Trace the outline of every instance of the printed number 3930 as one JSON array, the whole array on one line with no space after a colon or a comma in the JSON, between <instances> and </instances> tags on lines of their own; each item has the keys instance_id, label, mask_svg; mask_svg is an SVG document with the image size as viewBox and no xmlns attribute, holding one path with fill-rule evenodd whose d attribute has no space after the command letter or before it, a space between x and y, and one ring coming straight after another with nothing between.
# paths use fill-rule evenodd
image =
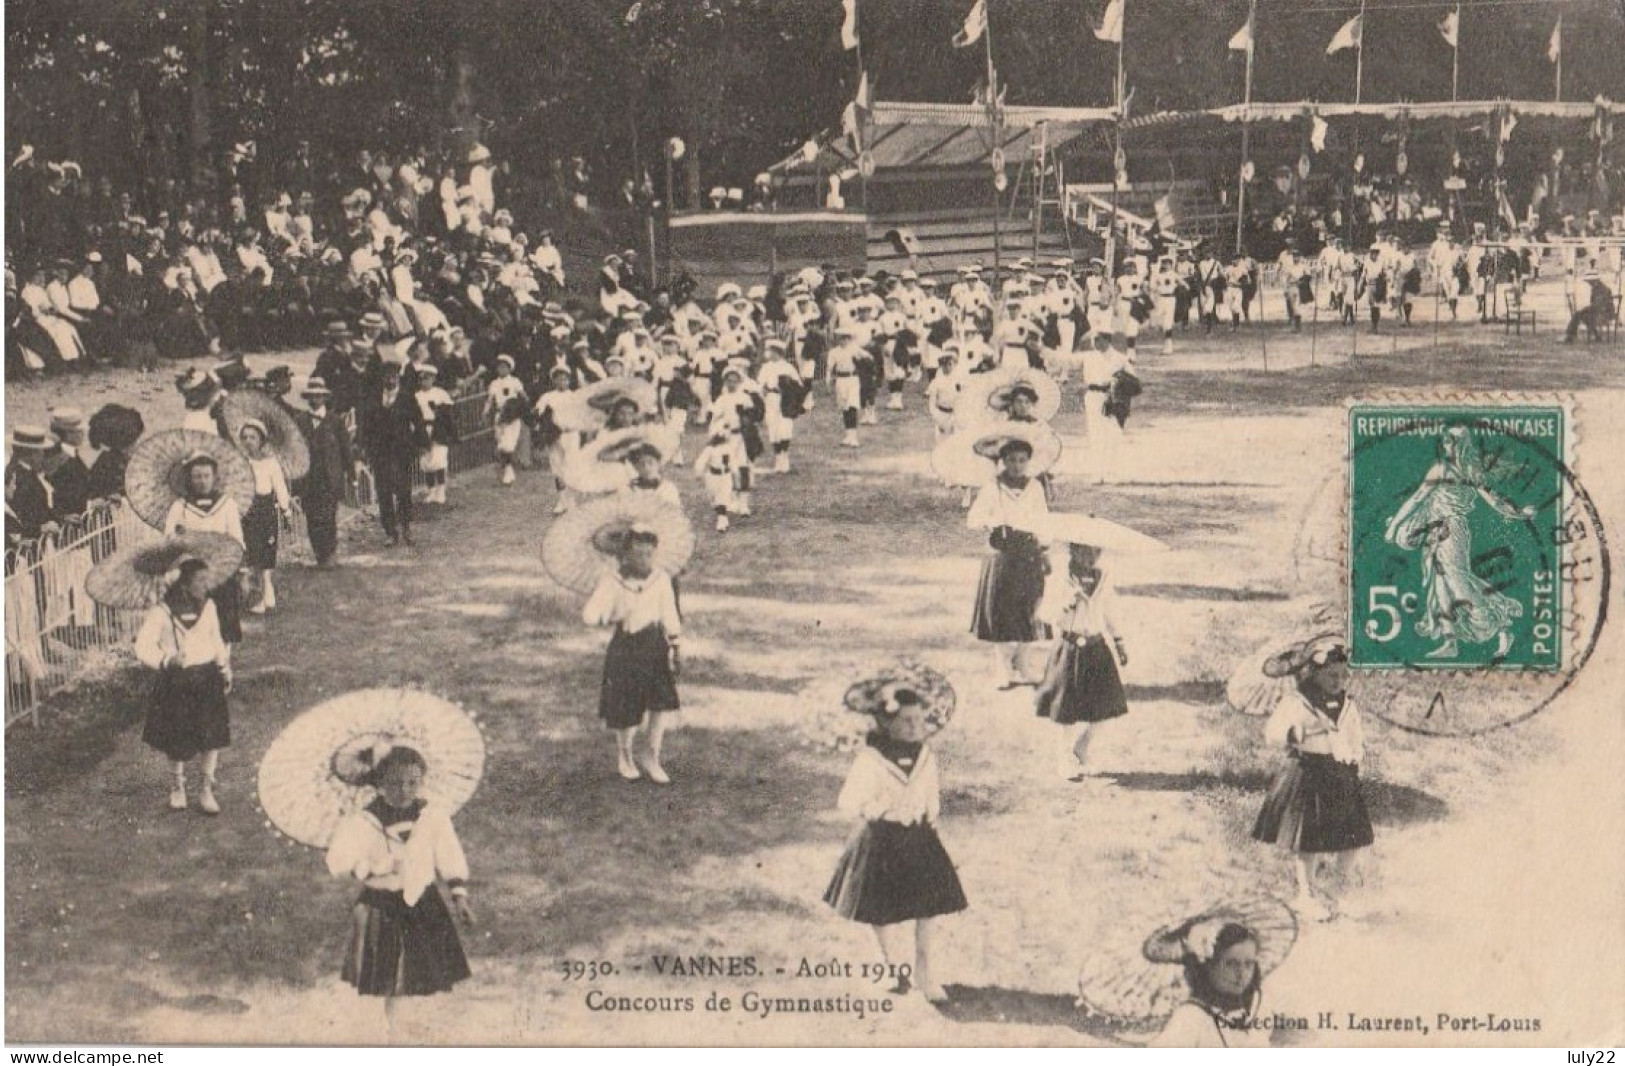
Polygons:
<instances>
[{"instance_id":1,"label":"printed number 3930","mask_svg":"<svg viewBox=\"0 0 1625 1066\"><path fill-rule=\"evenodd\" d=\"M1402 627L1401 613L1407 615L1414 614L1418 608L1418 601L1415 593L1400 594L1397 586L1373 586L1368 591L1367 611L1372 616L1365 621L1364 632L1367 637L1379 643L1384 643L1394 639L1400 634Z\"/></svg>"},{"instance_id":2,"label":"printed number 3930","mask_svg":"<svg viewBox=\"0 0 1625 1066\"><path fill-rule=\"evenodd\" d=\"M606 960L564 960L558 965L565 981L594 981L600 978L613 976L618 972L613 963Z\"/></svg>"}]
</instances>

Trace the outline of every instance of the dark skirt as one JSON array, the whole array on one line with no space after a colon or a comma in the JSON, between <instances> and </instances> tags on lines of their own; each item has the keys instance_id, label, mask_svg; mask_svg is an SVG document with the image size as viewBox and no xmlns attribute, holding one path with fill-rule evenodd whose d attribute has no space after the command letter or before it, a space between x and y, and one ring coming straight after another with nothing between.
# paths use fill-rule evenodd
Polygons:
<instances>
[{"instance_id":1,"label":"dark skirt","mask_svg":"<svg viewBox=\"0 0 1625 1066\"><path fill-rule=\"evenodd\" d=\"M1274 780L1251 833L1256 841L1279 844L1295 852L1316 853L1345 851L1370 846L1375 838L1361 790L1357 767L1320 754L1300 753Z\"/></svg>"},{"instance_id":2,"label":"dark skirt","mask_svg":"<svg viewBox=\"0 0 1625 1066\"><path fill-rule=\"evenodd\" d=\"M1042 552L1022 549L1018 551L997 551L983 562L971 627L972 631L980 641L1002 643L1023 643L1046 638L1048 629L1033 618L1043 591L1045 578Z\"/></svg>"},{"instance_id":3,"label":"dark skirt","mask_svg":"<svg viewBox=\"0 0 1625 1066\"><path fill-rule=\"evenodd\" d=\"M401 892L364 888L354 907L352 932L342 970L343 979L365 996L424 996L446 991L471 974L451 913L436 886L430 885L415 905L408 907Z\"/></svg>"},{"instance_id":4,"label":"dark skirt","mask_svg":"<svg viewBox=\"0 0 1625 1066\"><path fill-rule=\"evenodd\" d=\"M671 669L670 646L663 627L656 623L632 635L617 628L608 645L601 689L599 714L608 727L618 729L638 727L647 711L677 711L680 707L675 677Z\"/></svg>"},{"instance_id":5,"label":"dark skirt","mask_svg":"<svg viewBox=\"0 0 1625 1066\"><path fill-rule=\"evenodd\" d=\"M218 665L210 663L191 667L172 667L159 670L148 697L142 741L174 761L185 761L204 752L226 748L231 743L224 674Z\"/></svg>"},{"instance_id":6,"label":"dark skirt","mask_svg":"<svg viewBox=\"0 0 1625 1066\"><path fill-rule=\"evenodd\" d=\"M926 823L908 825L887 821L868 821L849 843L840 858L823 899L842 917L869 925L886 925L964 911L968 904L955 869L934 828Z\"/></svg>"},{"instance_id":7,"label":"dark skirt","mask_svg":"<svg viewBox=\"0 0 1625 1066\"><path fill-rule=\"evenodd\" d=\"M267 570L276 568L279 527L279 515L273 494L256 495L252 504L242 518L242 527L245 543L244 566L258 570Z\"/></svg>"},{"instance_id":8,"label":"dark skirt","mask_svg":"<svg viewBox=\"0 0 1625 1066\"><path fill-rule=\"evenodd\" d=\"M215 604L220 631L223 641L229 644L241 643L242 637L241 617L242 611L242 599L238 573L233 573L231 577L211 592L210 597Z\"/></svg>"},{"instance_id":9,"label":"dark skirt","mask_svg":"<svg viewBox=\"0 0 1625 1066\"><path fill-rule=\"evenodd\" d=\"M1093 636L1081 645L1065 638L1058 643L1035 695L1036 715L1064 724L1102 721L1126 715L1128 708L1116 662L1103 637Z\"/></svg>"}]
</instances>

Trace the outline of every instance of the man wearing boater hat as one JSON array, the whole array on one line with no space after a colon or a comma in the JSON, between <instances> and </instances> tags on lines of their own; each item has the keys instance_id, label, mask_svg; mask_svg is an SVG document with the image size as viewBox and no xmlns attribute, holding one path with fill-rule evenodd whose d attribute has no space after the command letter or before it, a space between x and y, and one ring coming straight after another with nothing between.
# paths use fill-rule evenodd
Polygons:
<instances>
[{"instance_id":1,"label":"man wearing boater hat","mask_svg":"<svg viewBox=\"0 0 1625 1066\"><path fill-rule=\"evenodd\" d=\"M349 434L341 419L330 412L331 391L320 377L311 377L301 394L309 410L298 414L297 421L308 443L310 458L309 473L297 486L306 522L308 536L319 568L330 569L336 565L334 558L337 546L337 510L354 472L358 472L360 463L354 456Z\"/></svg>"},{"instance_id":2,"label":"man wearing boater hat","mask_svg":"<svg viewBox=\"0 0 1625 1066\"><path fill-rule=\"evenodd\" d=\"M53 506L52 490L42 473L43 460L55 441L44 428L17 425L13 430L8 441L11 457L4 474L8 487L8 519L6 533L8 542L14 539L25 541L36 539L52 520Z\"/></svg>"}]
</instances>

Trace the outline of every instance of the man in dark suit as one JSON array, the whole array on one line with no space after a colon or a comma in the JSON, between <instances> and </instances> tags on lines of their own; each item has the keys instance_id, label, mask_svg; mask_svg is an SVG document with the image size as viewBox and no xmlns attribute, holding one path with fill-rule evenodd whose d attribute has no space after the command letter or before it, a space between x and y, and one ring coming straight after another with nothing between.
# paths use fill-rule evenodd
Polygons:
<instances>
[{"instance_id":1,"label":"man in dark suit","mask_svg":"<svg viewBox=\"0 0 1625 1066\"><path fill-rule=\"evenodd\" d=\"M366 395L364 404L358 411L358 437L372 472L382 523L390 547L400 543L412 544L411 530L413 477L419 453L429 442L418 404L401 385L401 366L391 362L383 364L378 381Z\"/></svg>"},{"instance_id":2,"label":"man in dark suit","mask_svg":"<svg viewBox=\"0 0 1625 1066\"><path fill-rule=\"evenodd\" d=\"M9 442L12 458L6 469L6 479L9 484L15 479L15 485L8 497L9 512L6 533L8 541L28 541L38 538L46 526L52 522L53 508L52 492L41 471L45 456L54 442L47 431L39 427L19 426L13 429Z\"/></svg>"},{"instance_id":3,"label":"man in dark suit","mask_svg":"<svg viewBox=\"0 0 1625 1066\"><path fill-rule=\"evenodd\" d=\"M332 393L321 378L312 377L301 394L310 411L298 413L297 421L308 442L310 454L310 467L298 490L306 521L308 535L319 569L333 569L337 545L337 511L357 463L348 432L341 419L328 410Z\"/></svg>"}]
</instances>

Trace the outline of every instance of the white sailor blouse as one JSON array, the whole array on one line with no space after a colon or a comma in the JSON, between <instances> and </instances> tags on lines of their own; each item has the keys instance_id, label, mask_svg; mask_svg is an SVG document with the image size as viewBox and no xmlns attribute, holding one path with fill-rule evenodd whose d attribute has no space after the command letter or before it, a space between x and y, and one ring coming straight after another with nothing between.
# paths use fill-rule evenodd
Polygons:
<instances>
[{"instance_id":1,"label":"white sailor blouse","mask_svg":"<svg viewBox=\"0 0 1625 1066\"><path fill-rule=\"evenodd\" d=\"M1364 744L1362 716L1355 702L1348 696L1336 721L1312 705L1294 686L1282 698L1266 724L1265 737L1267 745L1277 749L1291 747L1306 753L1328 755L1340 762L1357 766L1363 761Z\"/></svg>"},{"instance_id":2,"label":"white sailor blouse","mask_svg":"<svg viewBox=\"0 0 1625 1066\"><path fill-rule=\"evenodd\" d=\"M940 784L935 755L930 743L922 745L913 771L905 771L872 747L864 746L857 754L837 799L837 808L842 814L868 821L885 821L908 825L919 823L936 824L940 815Z\"/></svg>"},{"instance_id":3,"label":"white sailor blouse","mask_svg":"<svg viewBox=\"0 0 1625 1066\"><path fill-rule=\"evenodd\" d=\"M1060 633L1086 639L1097 636L1113 641L1118 637L1112 622L1115 594L1104 577L1091 594L1085 594L1074 578L1068 575L1059 580L1047 580L1044 594L1035 612L1036 618L1055 627Z\"/></svg>"},{"instance_id":4,"label":"white sailor blouse","mask_svg":"<svg viewBox=\"0 0 1625 1066\"><path fill-rule=\"evenodd\" d=\"M384 826L372 812L364 809L351 814L337 827L326 855L326 865L332 876L352 878L380 891L400 891L407 906L414 906L437 877L445 879L455 892L469 875L466 858L448 814L432 802L425 805L414 822Z\"/></svg>"},{"instance_id":5,"label":"white sailor blouse","mask_svg":"<svg viewBox=\"0 0 1625 1066\"><path fill-rule=\"evenodd\" d=\"M997 478L993 479L979 491L967 517L967 528L974 530L994 529L1004 525L1027 532L1036 532L1041 520L1050 513L1043 485L1038 477L1029 477L1025 486L1019 490L1013 489Z\"/></svg>"},{"instance_id":6,"label":"white sailor blouse","mask_svg":"<svg viewBox=\"0 0 1625 1066\"><path fill-rule=\"evenodd\" d=\"M626 634L636 634L654 624L661 624L668 639L680 637L682 625L670 576L656 567L645 579L628 578L615 570L605 571L583 609L583 621L590 626L617 626Z\"/></svg>"},{"instance_id":7,"label":"white sailor blouse","mask_svg":"<svg viewBox=\"0 0 1625 1066\"><path fill-rule=\"evenodd\" d=\"M135 638L133 649L137 660L151 669L161 669L167 662L183 668L215 663L224 668L228 665L229 653L220 631L216 607L211 599L204 603L196 621L189 627L178 623L167 605L161 604L148 609Z\"/></svg>"},{"instance_id":8,"label":"white sailor blouse","mask_svg":"<svg viewBox=\"0 0 1625 1066\"><path fill-rule=\"evenodd\" d=\"M287 513L291 508L291 499L284 471L280 461L274 456L267 456L263 458L250 458L248 462L254 476L256 495L273 495L278 509Z\"/></svg>"}]
</instances>

